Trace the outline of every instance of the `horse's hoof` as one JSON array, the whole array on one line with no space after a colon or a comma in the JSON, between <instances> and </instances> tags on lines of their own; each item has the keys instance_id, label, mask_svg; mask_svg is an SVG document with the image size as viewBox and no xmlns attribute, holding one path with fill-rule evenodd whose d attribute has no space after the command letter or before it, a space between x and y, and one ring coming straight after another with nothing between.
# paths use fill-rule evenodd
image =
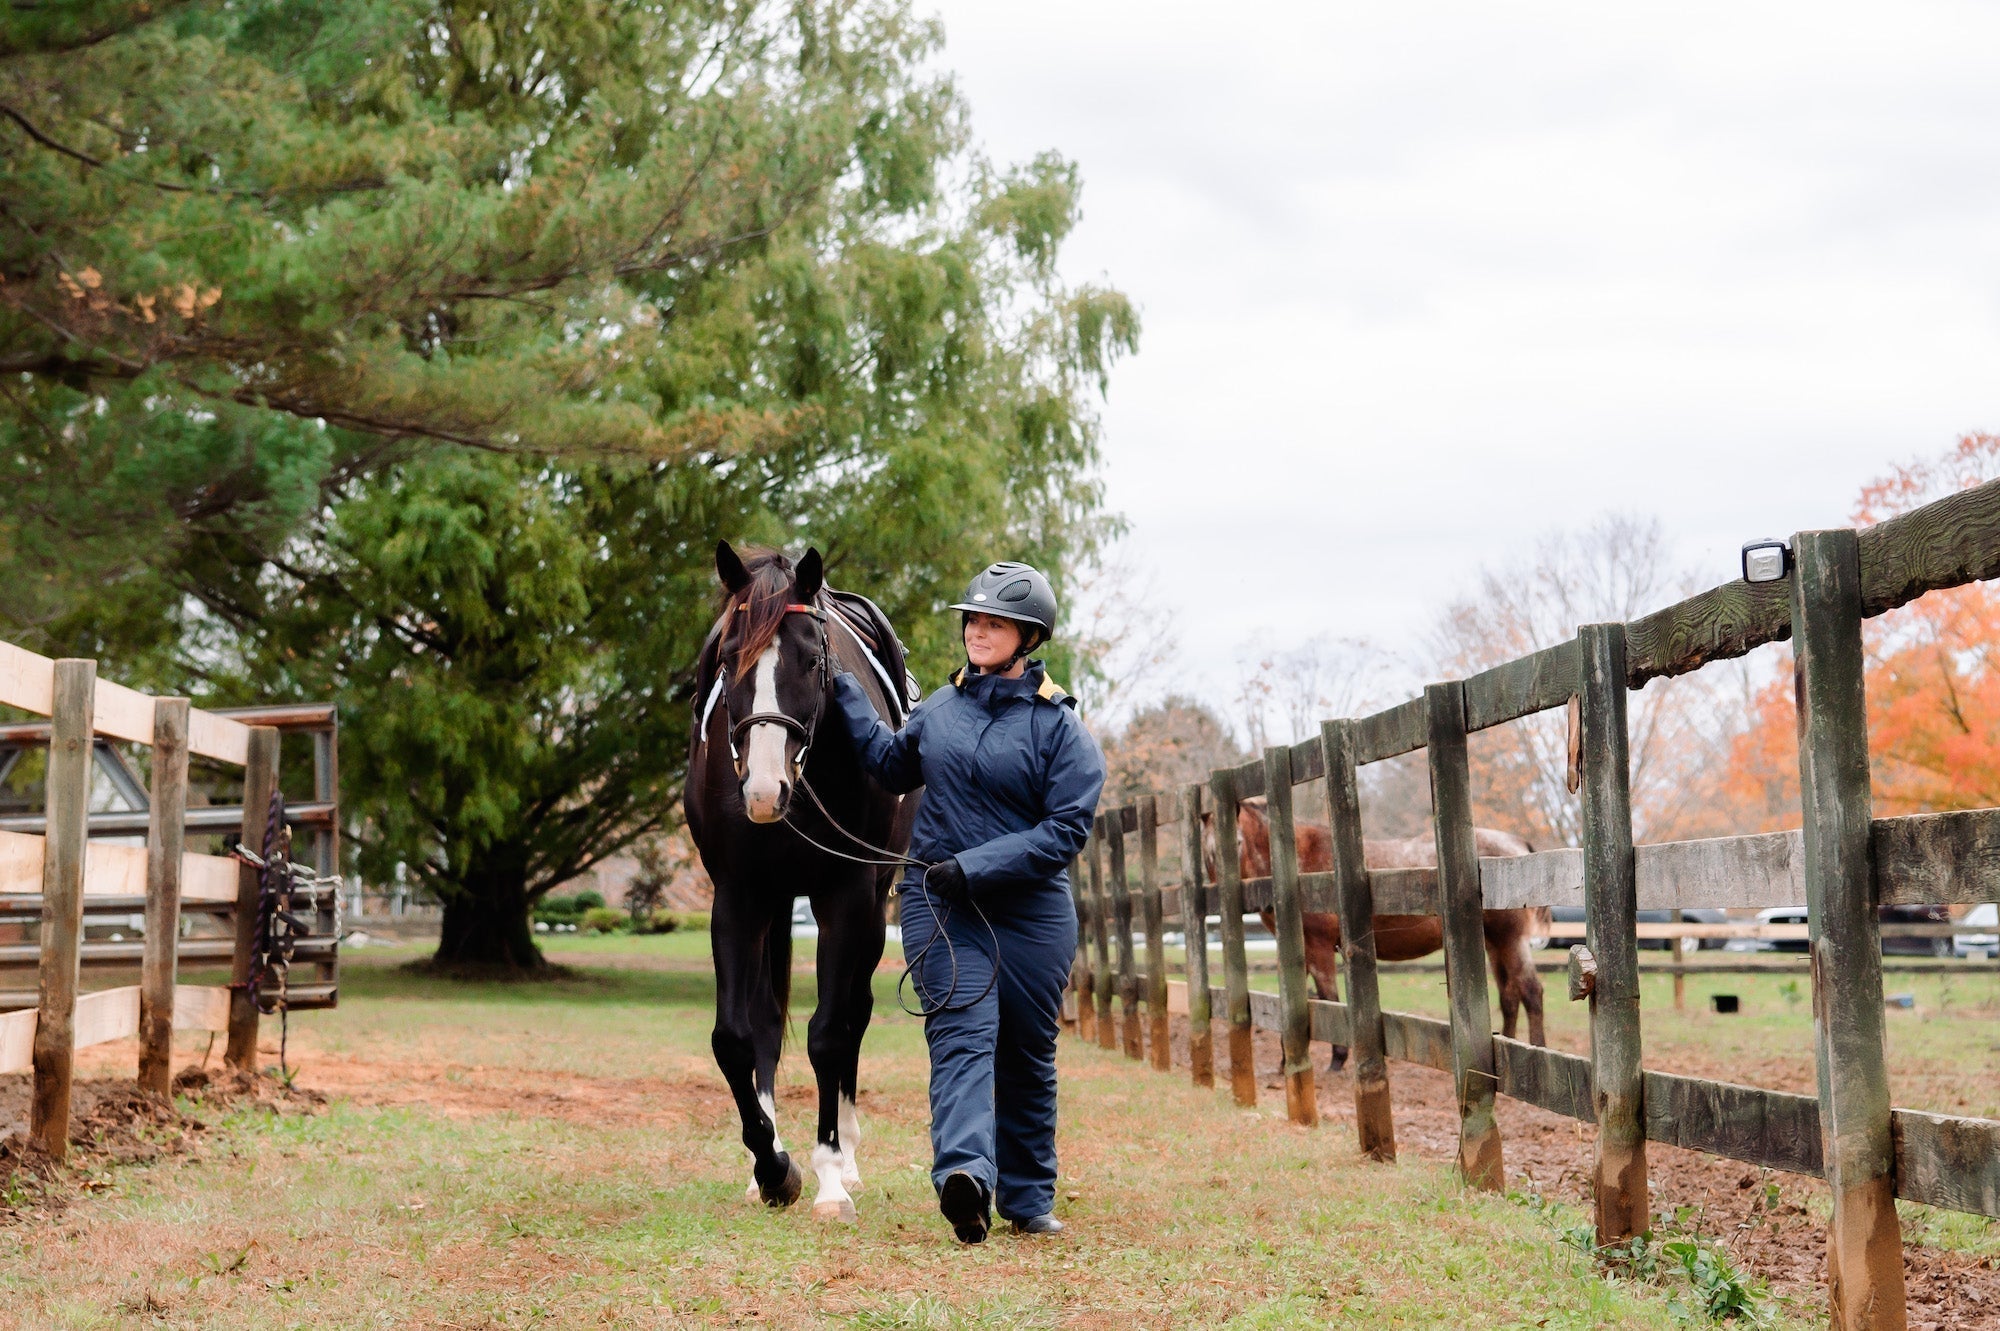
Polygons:
<instances>
[{"instance_id":1,"label":"horse's hoof","mask_svg":"<svg viewBox=\"0 0 2000 1331\"><path fill-rule=\"evenodd\" d=\"M766 1205L776 1208L789 1207L797 1201L802 1192L804 1178L802 1168L789 1155L781 1153L778 1158L783 1162L784 1177L773 1185L765 1186L760 1178L759 1183L762 1199Z\"/></svg>"},{"instance_id":2,"label":"horse's hoof","mask_svg":"<svg viewBox=\"0 0 2000 1331\"><path fill-rule=\"evenodd\" d=\"M815 1201L813 1208L813 1214L816 1220L853 1224L857 1222L857 1212L851 1198L843 1197L835 1200Z\"/></svg>"},{"instance_id":3,"label":"horse's hoof","mask_svg":"<svg viewBox=\"0 0 2000 1331\"><path fill-rule=\"evenodd\" d=\"M845 1171L841 1177L842 1187L851 1193L858 1190L862 1187L862 1178L858 1171Z\"/></svg>"}]
</instances>

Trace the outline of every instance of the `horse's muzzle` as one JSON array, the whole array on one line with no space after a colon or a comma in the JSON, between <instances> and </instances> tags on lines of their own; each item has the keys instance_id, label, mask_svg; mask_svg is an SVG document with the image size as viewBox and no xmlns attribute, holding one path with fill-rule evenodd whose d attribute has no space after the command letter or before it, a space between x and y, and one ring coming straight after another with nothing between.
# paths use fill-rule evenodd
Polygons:
<instances>
[{"instance_id":1,"label":"horse's muzzle","mask_svg":"<svg viewBox=\"0 0 2000 1331\"><path fill-rule=\"evenodd\" d=\"M744 781L742 791L746 815L752 823L770 824L782 821L788 810L794 784L788 780L769 781L753 776Z\"/></svg>"}]
</instances>

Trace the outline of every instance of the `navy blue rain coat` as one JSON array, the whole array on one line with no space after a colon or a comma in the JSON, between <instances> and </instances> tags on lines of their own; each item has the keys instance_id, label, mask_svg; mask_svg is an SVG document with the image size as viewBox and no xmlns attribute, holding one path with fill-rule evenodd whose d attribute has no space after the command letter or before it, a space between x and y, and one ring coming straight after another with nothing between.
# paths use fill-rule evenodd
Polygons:
<instances>
[{"instance_id":1,"label":"navy blue rain coat","mask_svg":"<svg viewBox=\"0 0 2000 1331\"><path fill-rule=\"evenodd\" d=\"M962 673L918 705L900 732L880 721L856 680L839 676L835 698L861 761L884 787L899 792L925 788L911 843L911 856L929 863L955 856L992 933L971 913L929 896L916 869L903 882L900 919L905 957L924 957L912 976L927 1008L952 995L963 1010L936 1012L925 1021L931 1060L933 1180L940 1187L951 1172L969 1172L987 1188L1003 1218L1028 1219L1053 1212L1056 1178L1056 1051L1062 995L1078 938L1067 867L1087 841L1105 775L1103 756L1063 691L1048 680L1040 662L1032 662L1018 679ZM941 930L953 944L925 949Z\"/></svg>"}]
</instances>

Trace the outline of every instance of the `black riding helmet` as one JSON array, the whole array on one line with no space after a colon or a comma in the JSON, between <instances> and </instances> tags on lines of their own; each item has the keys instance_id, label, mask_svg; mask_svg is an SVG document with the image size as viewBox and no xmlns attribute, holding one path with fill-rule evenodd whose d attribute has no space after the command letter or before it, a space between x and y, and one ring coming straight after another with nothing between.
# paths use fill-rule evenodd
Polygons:
<instances>
[{"instance_id":1,"label":"black riding helmet","mask_svg":"<svg viewBox=\"0 0 2000 1331\"><path fill-rule=\"evenodd\" d=\"M949 608L966 613L983 613L1011 619L1039 630L1037 635L1022 634L1022 643L1013 659L1017 660L1052 637L1058 612L1056 597L1046 577L1030 565L1013 561L1000 561L990 565L973 578L962 601Z\"/></svg>"}]
</instances>

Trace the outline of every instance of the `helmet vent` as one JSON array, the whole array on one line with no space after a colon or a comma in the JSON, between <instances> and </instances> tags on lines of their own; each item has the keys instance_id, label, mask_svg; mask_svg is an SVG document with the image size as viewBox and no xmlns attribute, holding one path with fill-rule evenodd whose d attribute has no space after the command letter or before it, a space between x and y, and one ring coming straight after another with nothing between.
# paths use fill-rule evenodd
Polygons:
<instances>
[{"instance_id":1,"label":"helmet vent","mask_svg":"<svg viewBox=\"0 0 2000 1331\"><path fill-rule=\"evenodd\" d=\"M1014 603L1022 601L1030 595L1033 589L1031 581L1026 578L1020 578L1003 588L997 595L1002 602Z\"/></svg>"}]
</instances>

